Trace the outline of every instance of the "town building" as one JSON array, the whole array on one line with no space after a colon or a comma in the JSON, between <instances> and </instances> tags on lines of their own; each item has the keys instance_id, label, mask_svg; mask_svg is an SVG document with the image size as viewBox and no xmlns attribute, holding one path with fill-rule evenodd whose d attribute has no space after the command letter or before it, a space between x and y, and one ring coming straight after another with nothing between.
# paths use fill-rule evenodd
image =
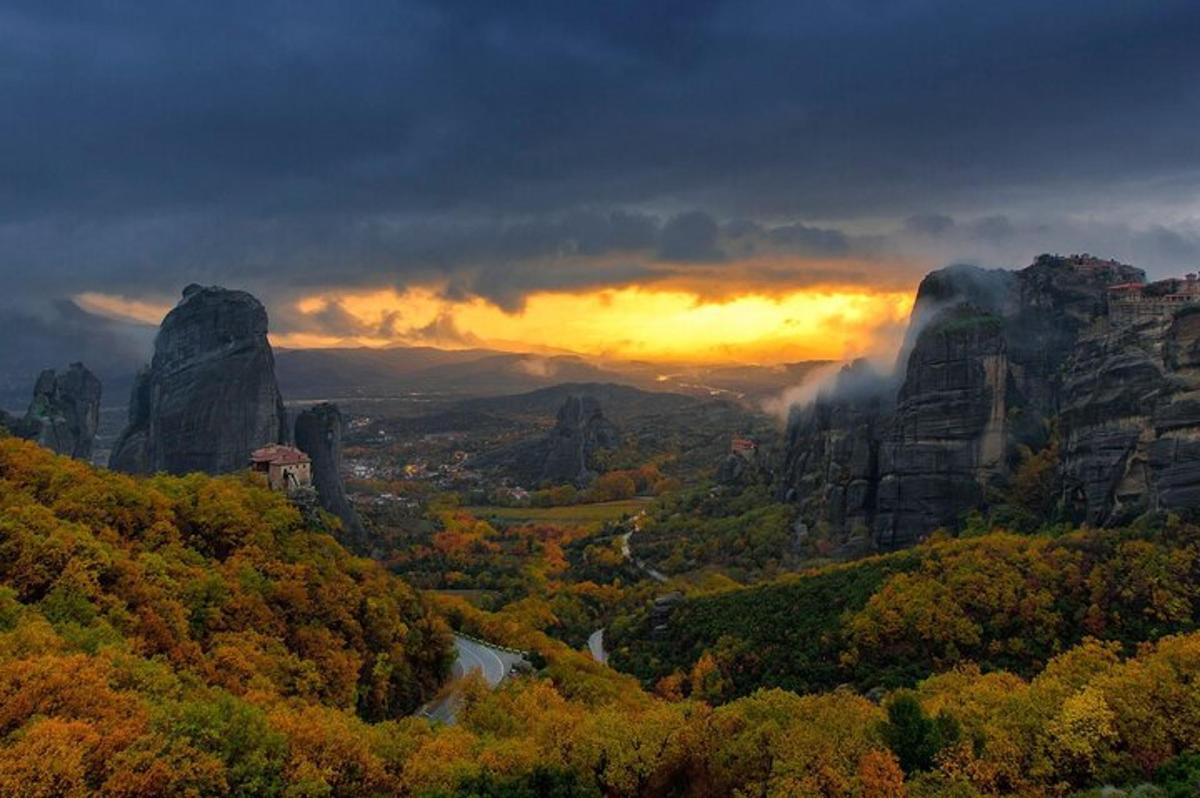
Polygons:
<instances>
[{"instance_id":1,"label":"town building","mask_svg":"<svg viewBox=\"0 0 1200 798\"><path fill-rule=\"evenodd\" d=\"M271 444L251 452L250 466L253 471L266 475L268 486L273 490L289 493L301 489L311 488L312 482L310 457L302 451L293 447L280 444Z\"/></svg>"}]
</instances>

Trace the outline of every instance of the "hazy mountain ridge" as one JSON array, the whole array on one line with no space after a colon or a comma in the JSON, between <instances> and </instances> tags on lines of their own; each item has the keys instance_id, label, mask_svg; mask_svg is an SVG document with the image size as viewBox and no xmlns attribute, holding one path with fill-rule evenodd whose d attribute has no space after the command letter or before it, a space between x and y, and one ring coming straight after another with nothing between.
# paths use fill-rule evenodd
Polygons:
<instances>
[{"instance_id":1,"label":"hazy mountain ridge","mask_svg":"<svg viewBox=\"0 0 1200 798\"><path fill-rule=\"evenodd\" d=\"M453 397L479 397L520 394L565 383L621 383L651 391L680 393L696 396L718 396L755 402L778 394L797 383L825 361L810 361L777 365L727 364L704 365L621 360L578 354L548 355L480 349L448 350L429 347L398 347L384 349L356 348L276 350L276 372L282 390L289 399L384 397L412 393Z\"/></svg>"}]
</instances>

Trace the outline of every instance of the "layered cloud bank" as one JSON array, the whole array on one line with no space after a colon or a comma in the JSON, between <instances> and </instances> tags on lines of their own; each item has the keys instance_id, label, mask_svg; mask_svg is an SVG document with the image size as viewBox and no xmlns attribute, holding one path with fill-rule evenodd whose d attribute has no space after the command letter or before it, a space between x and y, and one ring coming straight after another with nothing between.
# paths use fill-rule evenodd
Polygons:
<instances>
[{"instance_id":1,"label":"layered cloud bank","mask_svg":"<svg viewBox=\"0 0 1200 798\"><path fill-rule=\"evenodd\" d=\"M1200 262L1200 159L1194 137L1200 118L1200 6L1191 0L1147 4L1107 2L968 4L947 0L803 3L711 1L648 9L644 3L387 2L226 3L141 7L14 2L0 10L0 102L15 112L0 134L0 334L34 318L57 319L67 298L104 318L153 321L188 282L218 283L249 289L268 305L281 343L501 344L657 357L776 359L862 354L879 347L922 273L954 261L1019 268L1039 252L1097 252L1142 265L1154 276L1192 271Z\"/></svg>"},{"instance_id":2,"label":"layered cloud bank","mask_svg":"<svg viewBox=\"0 0 1200 798\"><path fill-rule=\"evenodd\" d=\"M538 292L527 296L520 310L508 311L481 299L453 301L426 289L323 293L272 310L275 346L296 348L353 346L427 345L448 348L482 347L529 352L572 352L612 358L699 362L741 361L766 363L854 356L874 347L888 348L911 308L910 292L870 292L854 289L806 290L771 295L754 293L707 300L689 292L632 287L579 293ZM77 298L86 310L146 321L163 315L165 307L92 292Z\"/></svg>"}]
</instances>

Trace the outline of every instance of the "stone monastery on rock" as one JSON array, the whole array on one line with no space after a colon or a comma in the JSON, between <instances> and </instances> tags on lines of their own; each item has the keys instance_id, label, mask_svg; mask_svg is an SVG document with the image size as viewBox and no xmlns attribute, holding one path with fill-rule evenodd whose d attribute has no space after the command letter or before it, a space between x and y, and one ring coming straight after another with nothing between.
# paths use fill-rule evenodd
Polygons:
<instances>
[{"instance_id":1,"label":"stone monastery on rock","mask_svg":"<svg viewBox=\"0 0 1200 798\"><path fill-rule=\"evenodd\" d=\"M253 471L265 474L270 488L277 491L290 492L298 489L311 487L311 461L308 455L296 448L280 444L271 444L251 452L250 466Z\"/></svg>"}]
</instances>

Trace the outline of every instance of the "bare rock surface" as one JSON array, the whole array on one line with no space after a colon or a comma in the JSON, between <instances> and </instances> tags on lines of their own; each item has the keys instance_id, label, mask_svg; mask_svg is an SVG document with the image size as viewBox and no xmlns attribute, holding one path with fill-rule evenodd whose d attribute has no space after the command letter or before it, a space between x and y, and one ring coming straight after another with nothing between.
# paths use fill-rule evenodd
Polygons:
<instances>
[{"instance_id":1,"label":"bare rock surface","mask_svg":"<svg viewBox=\"0 0 1200 798\"><path fill-rule=\"evenodd\" d=\"M31 402L24 417L19 419L7 416L0 420L13 434L36 441L41 445L58 453L85 460L90 458L99 422L99 413L102 387L99 379L81 363L73 363L64 371L58 374L53 368L42 371L36 382Z\"/></svg>"},{"instance_id":2,"label":"bare rock surface","mask_svg":"<svg viewBox=\"0 0 1200 798\"><path fill-rule=\"evenodd\" d=\"M581 485L590 481L595 475L590 466L592 456L601 449L611 449L619 445L619 431L604 415L598 400L589 395L572 395L567 398L557 414L556 424L545 443L545 452L540 475L541 481L554 483L571 482Z\"/></svg>"},{"instance_id":3,"label":"bare rock surface","mask_svg":"<svg viewBox=\"0 0 1200 798\"><path fill-rule=\"evenodd\" d=\"M115 469L137 473L201 471L215 475L243 469L253 448L286 440L286 416L274 373L274 359L267 337L268 318L264 307L247 292L193 285L185 289L181 301L164 319L156 337L153 361L137 378L131 397L129 423L115 447L109 465Z\"/></svg>"}]
</instances>

